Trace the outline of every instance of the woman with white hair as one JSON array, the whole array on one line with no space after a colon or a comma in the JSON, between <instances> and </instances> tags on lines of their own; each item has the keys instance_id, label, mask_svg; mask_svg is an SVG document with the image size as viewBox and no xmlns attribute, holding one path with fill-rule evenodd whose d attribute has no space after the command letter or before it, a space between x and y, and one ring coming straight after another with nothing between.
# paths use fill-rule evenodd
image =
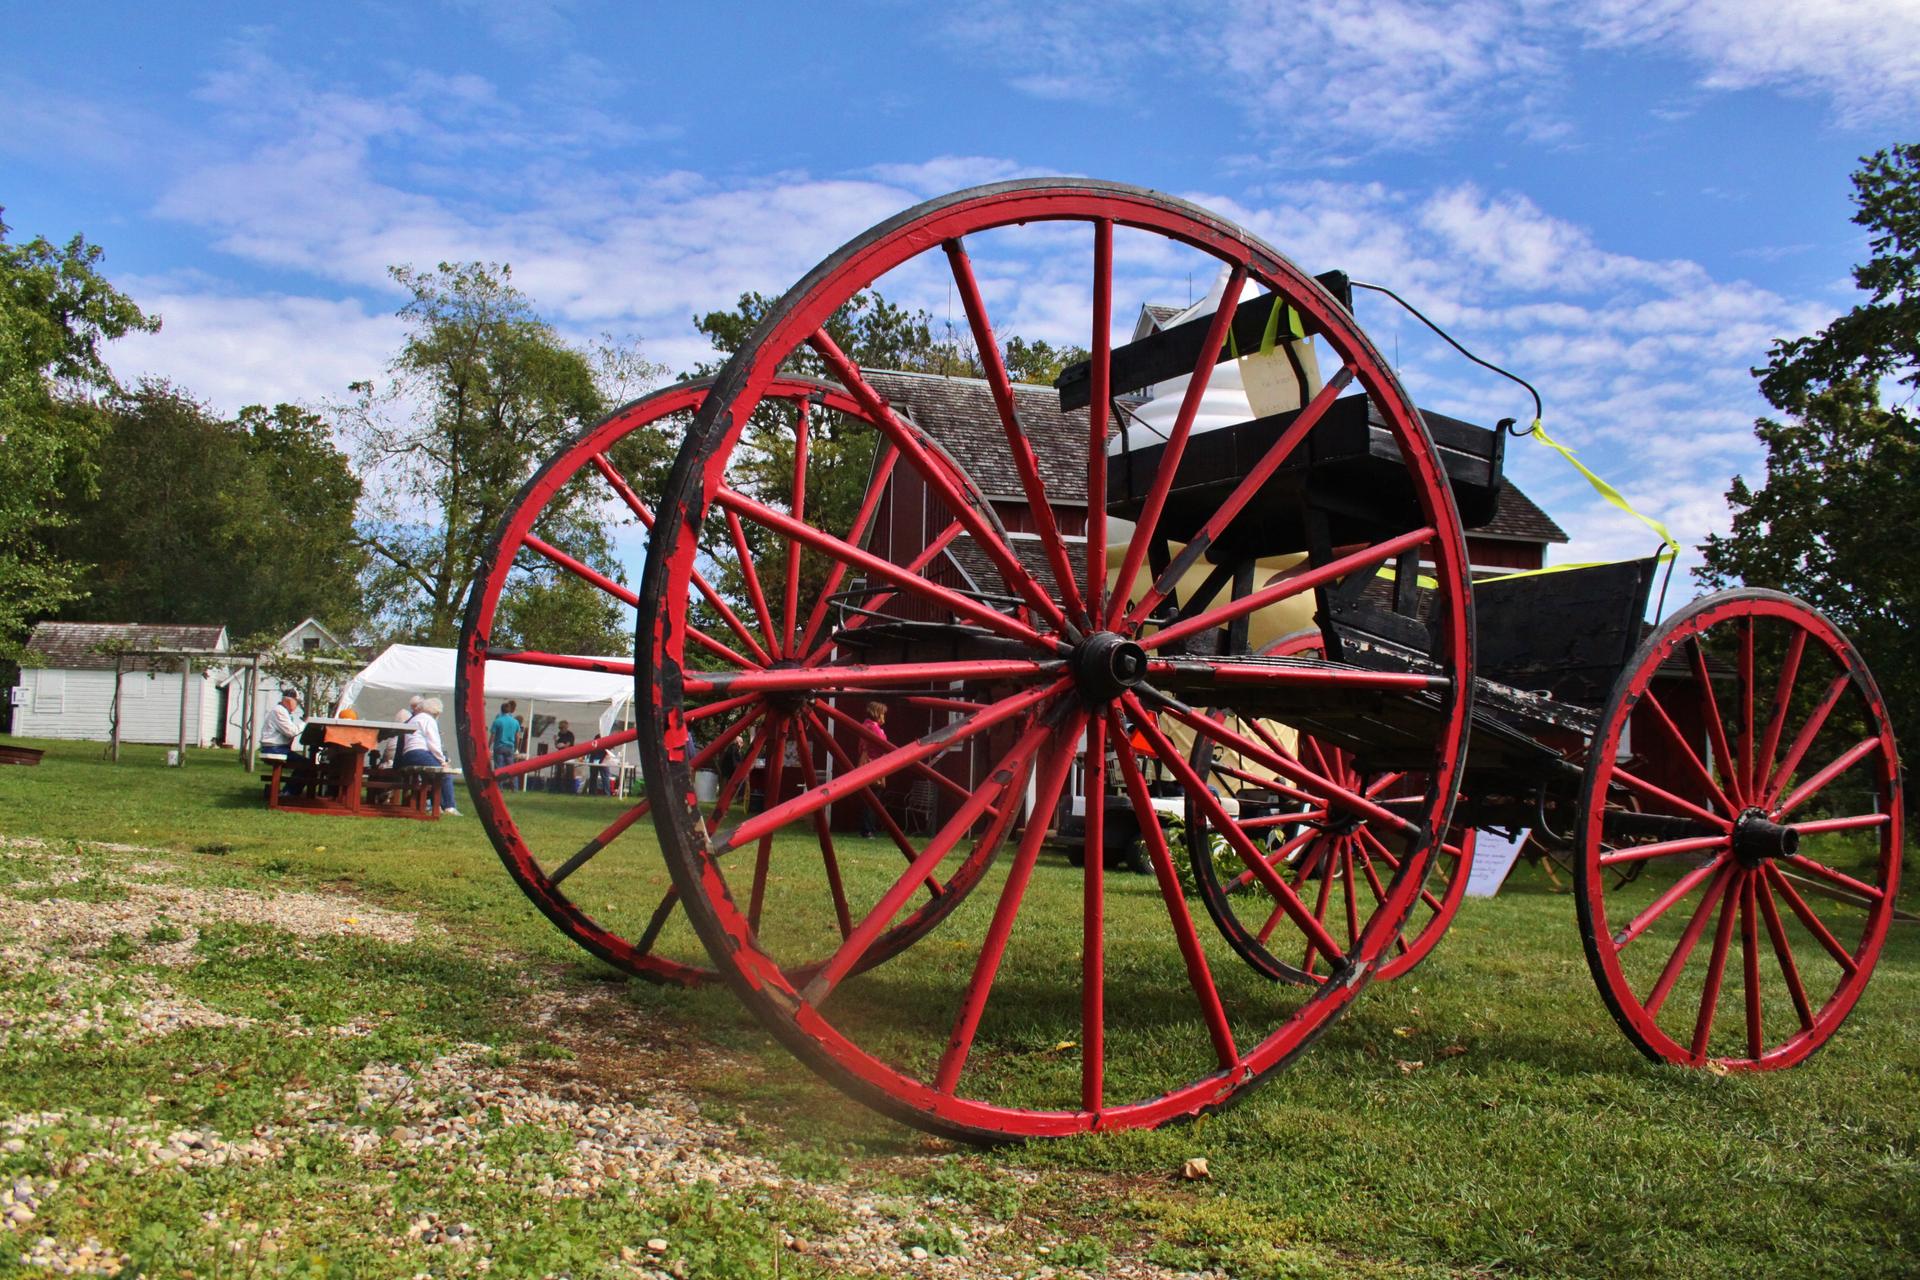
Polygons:
<instances>
[{"instance_id":1,"label":"woman with white hair","mask_svg":"<svg viewBox=\"0 0 1920 1280\"><path fill-rule=\"evenodd\" d=\"M438 698L416 696L409 700L409 713L403 722L409 727L400 737L397 764L402 767L437 768L447 771L450 767L444 751L437 718L443 712L443 705ZM455 805L455 788L453 774L449 771L442 774L438 810L442 816L461 816Z\"/></svg>"}]
</instances>

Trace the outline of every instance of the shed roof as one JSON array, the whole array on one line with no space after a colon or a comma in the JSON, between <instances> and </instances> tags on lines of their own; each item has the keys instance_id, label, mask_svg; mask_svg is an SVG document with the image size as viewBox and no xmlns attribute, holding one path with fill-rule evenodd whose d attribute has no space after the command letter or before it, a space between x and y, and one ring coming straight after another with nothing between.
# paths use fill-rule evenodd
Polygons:
<instances>
[{"instance_id":1,"label":"shed roof","mask_svg":"<svg viewBox=\"0 0 1920 1280\"><path fill-rule=\"evenodd\" d=\"M1544 543L1567 543L1570 536L1508 477L1499 491L1493 516L1485 525L1468 531L1472 535L1485 535Z\"/></svg>"},{"instance_id":2,"label":"shed roof","mask_svg":"<svg viewBox=\"0 0 1920 1280\"><path fill-rule=\"evenodd\" d=\"M225 627L220 625L44 622L35 627L25 651L38 657L43 667L72 670L111 670L115 664L112 654L100 649L156 650L165 649L215 653L227 650ZM125 663L125 670L171 669L174 664L168 659L129 659Z\"/></svg>"}]
</instances>

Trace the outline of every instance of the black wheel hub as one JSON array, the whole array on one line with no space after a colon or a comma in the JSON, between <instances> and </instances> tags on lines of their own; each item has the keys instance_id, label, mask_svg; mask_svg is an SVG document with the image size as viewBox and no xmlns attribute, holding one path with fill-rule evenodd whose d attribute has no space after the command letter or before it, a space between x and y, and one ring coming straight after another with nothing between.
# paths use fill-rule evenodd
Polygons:
<instances>
[{"instance_id":1,"label":"black wheel hub","mask_svg":"<svg viewBox=\"0 0 1920 1280\"><path fill-rule=\"evenodd\" d=\"M1732 833L1732 845L1735 856L1748 866L1757 865L1765 860L1788 857L1798 853L1799 833L1791 827L1770 821L1762 810L1747 809L1736 821Z\"/></svg>"},{"instance_id":2,"label":"black wheel hub","mask_svg":"<svg viewBox=\"0 0 1920 1280\"><path fill-rule=\"evenodd\" d=\"M1072 675L1081 694L1090 703L1106 703L1140 683L1146 672L1147 660L1145 652L1139 644L1114 632L1098 632L1088 637L1075 647L1069 659Z\"/></svg>"},{"instance_id":3,"label":"black wheel hub","mask_svg":"<svg viewBox=\"0 0 1920 1280\"><path fill-rule=\"evenodd\" d=\"M772 708L790 715L796 715L810 705L813 696L809 690L796 688L768 691L765 696L767 702ZM797 659L781 659L767 668L771 671L797 669L801 664Z\"/></svg>"}]
</instances>

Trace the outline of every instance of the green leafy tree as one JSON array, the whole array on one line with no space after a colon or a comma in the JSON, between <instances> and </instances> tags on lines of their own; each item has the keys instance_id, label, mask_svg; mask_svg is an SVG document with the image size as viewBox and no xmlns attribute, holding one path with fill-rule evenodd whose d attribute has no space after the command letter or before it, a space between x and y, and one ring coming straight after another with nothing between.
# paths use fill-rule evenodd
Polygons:
<instances>
[{"instance_id":1,"label":"green leafy tree","mask_svg":"<svg viewBox=\"0 0 1920 1280\"><path fill-rule=\"evenodd\" d=\"M1755 431L1766 451L1765 476L1757 487L1736 475L1726 496L1734 518L1729 534L1708 536L1696 578L1713 588L1743 584L1781 589L1805 599L1850 633L1865 654L1893 712L1896 732L1908 744L1920 740L1920 640L1913 621L1920 616L1920 568L1906 551L1920 540L1920 427L1909 405L1882 404L1877 383L1890 375L1906 386L1920 386L1920 365L1920 147L1907 145L1869 156L1855 175L1857 222L1871 230L1872 257L1854 275L1871 299L1811 337L1777 341L1761 378L1762 392L1785 416L1759 420Z\"/></svg>"},{"instance_id":2,"label":"green leafy tree","mask_svg":"<svg viewBox=\"0 0 1920 1280\"><path fill-rule=\"evenodd\" d=\"M134 331L155 331L159 325L98 273L102 250L77 235L60 247L41 237L19 245L6 243L7 226L0 220L0 659L17 655L28 626L78 597L80 566L51 552L46 537L65 521L67 504L87 491L93 472L92 453L105 424L93 401L117 388L100 352L101 343Z\"/></svg>"},{"instance_id":3,"label":"green leafy tree","mask_svg":"<svg viewBox=\"0 0 1920 1280\"><path fill-rule=\"evenodd\" d=\"M357 400L347 408L350 434L369 494L361 509L360 542L375 557L368 592L384 630L425 643L452 645L474 575L505 511L531 472L608 407L598 374L607 363L565 343L512 282L509 266L443 263L431 272L396 266L391 274L412 296L399 313L410 330L384 385L356 384ZM541 535L583 558L605 552L594 536L602 516L583 482L547 508Z\"/></svg>"},{"instance_id":4,"label":"green leafy tree","mask_svg":"<svg viewBox=\"0 0 1920 1280\"><path fill-rule=\"evenodd\" d=\"M276 636L311 615L339 632L349 631L361 618L358 577L366 557L356 543L352 522L360 488L345 456L333 446L325 420L290 405L247 407L229 421L166 382L148 380L107 407L107 428L96 450L97 478L93 495L73 505L70 523L55 535L56 546L88 567L83 582L88 595L64 614L77 619L226 624L234 636L266 631Z\"/></svg>"},{"instance_id":5,"label":"green leafy tree","mask_svg":"<svg viewBox=\"0 0 1920 1280\"><path fill-rule=\"evenodd\" d=\"M1890 376L1908 388L1920 390L1920 144L1901 144L1864 158L1853 176L1857 209L1852 221L1869 230L1870 259L1854 269L1855 284L1870 297L1815 335L1776 341L1761 377L1761 391L1774 406L1793 413L1820 388L1847 382L1870 386ZM1911 421L1911 396L1908 407L1899 411Z\"/></svg>"}]
</instances>

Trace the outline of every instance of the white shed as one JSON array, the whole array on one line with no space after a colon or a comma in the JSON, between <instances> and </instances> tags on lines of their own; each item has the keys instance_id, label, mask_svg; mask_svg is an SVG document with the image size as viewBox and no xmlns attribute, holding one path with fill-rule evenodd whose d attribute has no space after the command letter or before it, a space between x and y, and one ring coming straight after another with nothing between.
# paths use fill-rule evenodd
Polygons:
<instances>
[{"instance_id":1,"label":"white shed","mask_svg":"<svg viewBox=\"0 0 1920 1280\"><path fill-rule=\"evenodd\" d=\"M105 741L112 737L115 665L112 649L140 651L186 651L216 655L229 651L225 627L205 625L43 622L32 632L20 677L24 695L14 714L13 731L17 736ZM121 741L172 744L179 740L183 710L180 659L176 657L126 657L122 662L120 710ZM220 738L221 690L226 668L196 661L185 697L186 740L190 745L209 746Z\"/></svg>"}]
</instances>

